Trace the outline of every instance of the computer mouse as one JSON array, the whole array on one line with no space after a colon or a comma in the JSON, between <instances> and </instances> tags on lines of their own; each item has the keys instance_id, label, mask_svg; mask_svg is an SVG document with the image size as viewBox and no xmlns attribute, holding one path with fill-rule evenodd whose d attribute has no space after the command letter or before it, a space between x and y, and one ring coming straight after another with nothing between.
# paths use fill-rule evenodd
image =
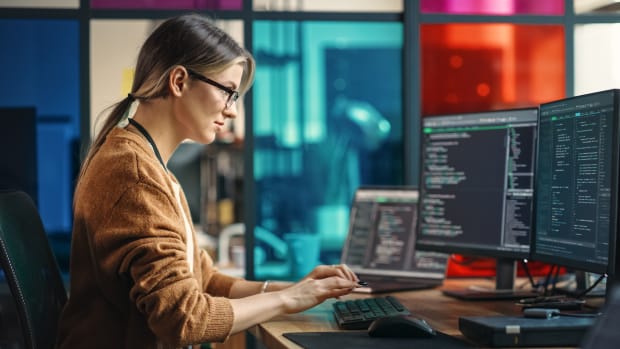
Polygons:
<instances>
[{"instance_id":1,"label":"computer mouse","mask_svg":"<svg viewBox=\"0 0 620 349\"><path fill-rule=\"evenodd\" d=\"M368 328L368 335L374 337L417 337L419 338L432 337L436 335L435 331L425 320L411 316L391 316L393 317L378 318L371 323Z\"/></svg>"}]
</instances>

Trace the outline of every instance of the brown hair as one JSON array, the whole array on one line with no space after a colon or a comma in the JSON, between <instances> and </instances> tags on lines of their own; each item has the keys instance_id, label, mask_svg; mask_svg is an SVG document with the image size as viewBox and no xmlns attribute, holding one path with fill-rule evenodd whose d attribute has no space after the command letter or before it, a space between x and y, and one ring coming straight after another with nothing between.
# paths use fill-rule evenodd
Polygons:
<instances>
[{"instance_id":1,"label":"brown hair","mask_svg":"<svg viewBox=\"0 0 620 349\"><path fill-rule=\"evenodd\" d=\"M83 162L80 174L80 178L93 157L104 142L108 134L119 122L127 112L134 98L145 100L162 97L166 98L169 94L167 82L168 75L173 68L180 65L193 70L202 72L206 74L220 72L235 64L244 64L244 70L239 90L243 94L252 84L255 67L253 56L226 33L215 25L213 21L206 17L195 14L187 14L168 19L158 26L155 30L146 40L141 48L137 61L130 95L116 104L110 107L111 111L102 121L101 129L95 137Z\"/></svg>"}]
</instances>

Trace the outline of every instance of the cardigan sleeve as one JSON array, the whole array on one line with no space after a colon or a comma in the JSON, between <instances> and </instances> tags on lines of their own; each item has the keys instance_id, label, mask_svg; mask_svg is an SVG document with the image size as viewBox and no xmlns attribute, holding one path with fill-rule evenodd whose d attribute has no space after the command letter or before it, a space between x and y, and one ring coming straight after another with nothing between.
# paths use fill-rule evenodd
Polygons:
<instances>
[{"instance_id":1,"label":"cardigan sleeve","mask_svg":"<svg viewBox=\"0 0 620 349\"><path fill-rule=\"evenodd\" d=\"M93 242L95 255L104 271L112 278L116 276L121 280L129 280L129 299L145 317L149 327L158 338L166 343L175 347L198 343L222 341L229 336L233 321L233 311L229 300L222 297L214 297L204 292L204 288L191 273L187 262L185 237L182 219L176 210L174 199L161 188L152 183L140 181L126 190L115 204L105 224L94 233ZM219 282L217 289L230 287L227 282Z\"/></svg>"},{"instance_id":2,"label":"cardigan sleeve","mask_svg":"<svg viewBox=\"0 0 620 349\"><path fill-rule=\"evenodd\" d=\"M231 288L233 284L244 279L229 276L218 272L216 268L213 266L213 262L207 252L201 249L200 252L200 259L202 274L202 289L209 294L219 296L229 297Z\"/></svg>"}]
</instances>

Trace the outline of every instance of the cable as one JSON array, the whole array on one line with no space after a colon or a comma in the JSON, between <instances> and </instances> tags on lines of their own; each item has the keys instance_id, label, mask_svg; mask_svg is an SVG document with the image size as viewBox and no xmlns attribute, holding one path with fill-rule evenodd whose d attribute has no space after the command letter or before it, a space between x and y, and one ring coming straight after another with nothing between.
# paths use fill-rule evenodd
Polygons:
<instances>
[{"instance_id":1,"label":"cable","mask_svg":"<svg viewBox=\"0 0 620 349\"><path fill-rule=\"evenodd\" d=\"M524 271L530 282L532 288L536 290L537 286L531 274L529 269L528 260L526 259L521 259L521 261L520 261Z\"/></svg>"},{"instance_id":2,"label":"cable","mask_svg":"<svg viewBox=\"0 0 620 349\"><path fill-rule=\"evenodd\" d=\"M554 274L552 280L552 294L555 294L556 290L557 281L559 276L560 270L561 269L560 267L556 265Z\"/></svg>"},{"instance_id":3,"label":"cable","mask_svg":"<svg viewBox=\"0 0 620 349\"><path fill-rule=\"evenodd\" d=\"M545 278L545 280L543 286L543 293L546 297L548 294L548 286L551 278L554 272L554 271L557 267L557 265L552 265L550 269Z\"/></svg>"},{"instance_id":4,"label":"cable","mask_svg":"<svg viewBox=\"0 0 620 349\"><path fill-rule=\"evenodd\" d=\"M587 295L590 292L603 280L607 278L607 274L601 274L597 280L589 287L576 296L575 298L580 299Z\"/></svg>"}]
</instances>

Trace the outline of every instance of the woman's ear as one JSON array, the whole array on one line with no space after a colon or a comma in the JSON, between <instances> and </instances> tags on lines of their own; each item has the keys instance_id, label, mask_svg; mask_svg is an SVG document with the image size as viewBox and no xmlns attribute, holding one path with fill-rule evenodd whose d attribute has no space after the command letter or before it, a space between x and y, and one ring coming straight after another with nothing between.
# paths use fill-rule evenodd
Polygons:
<instances>
[{"instance_id":1,"label":"woman's ear","mask_svg":"<svg viewBox=\"0 0 620 349\"><path fill-rule=\"evenodd\" d=\"M169 85L170 93L174 96L180 97L183 91L186 87L187 79L189 78L189 74L185 68L181 66L175 66L171 71L169 75Z\"/></svg>"}]
</instances>

